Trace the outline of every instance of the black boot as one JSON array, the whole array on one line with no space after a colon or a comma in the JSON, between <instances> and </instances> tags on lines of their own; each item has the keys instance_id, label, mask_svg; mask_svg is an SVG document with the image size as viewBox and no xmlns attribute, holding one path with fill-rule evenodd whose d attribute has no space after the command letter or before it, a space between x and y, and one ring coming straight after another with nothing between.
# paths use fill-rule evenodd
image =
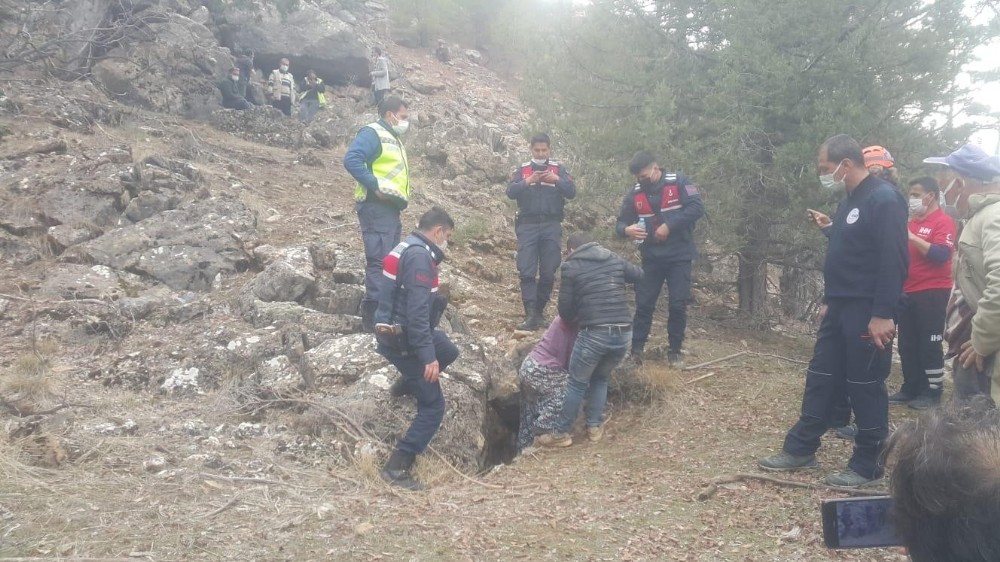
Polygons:
<instances>
[{"instance_id":1,"label":"black boot","mask_svg":"<svg viewBox=\"0 0 1000 562\"><path fill-rule=\"evenodd\" d=\"M400 376L391 386L389 390L391 396L397 398L412 395L412 393L405 381L404 377Z\"/></svg>"},{"instance_id":2,"label":"black boot","mask_svg":"<svg viewBox=\"0 0 1000 562\"><path fill-rule=\"evenodd\" d=\"M410 469L414 463L415 459L415 455L403 452L397 449L393 451L392 455L380 472L380 477L389 484L413 491L419 491L423 489L421 485L416 481L410 473Z\"/></svg>"},{"instance_id":3,"label":"black boot","mask_svg":"<svg viewBox=\"0 0 1000 562\"><path fill-rule=\"evenodd\" d=\"M644 347L641 345L633 345L630 352L630 356L634 364L640 367L643 363Z\"/></svg>"},{"instance_id":4,"label":"black boot","mask_svg":"<svg viewBox=\"0 0 1000 562\"><path fill-rule=\"evenodd\" d=\"M535 307L535 302L529 301L524 303L525 319L522 323L517 326L517 330L528 331L534 331L540 327L540 321L538 313Z\"/></svg>"},{"instance_id":5,"label":"black boot","mask_svg":"<svg viewBox=\"0 0 1000 562\"><path fill-rule=\"evenodd\" d=\"M363 332L370 333L374 332L375 324L375 314L378 304L377 300L369 299L364 299L361 303L361 313Z\"/></svg>"}]
</instances>

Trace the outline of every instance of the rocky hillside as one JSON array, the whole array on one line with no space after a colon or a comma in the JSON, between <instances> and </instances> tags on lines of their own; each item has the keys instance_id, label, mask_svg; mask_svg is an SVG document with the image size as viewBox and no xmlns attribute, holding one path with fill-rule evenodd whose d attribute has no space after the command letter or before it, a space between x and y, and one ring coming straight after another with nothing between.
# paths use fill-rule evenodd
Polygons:
<instances>
[{"instance_id":1,"label":"rocky hillside","mask_svg":"<svg viewBox=\"0 0 1000 562\"><path fill-rule=\"evenodd\" d=\"M275 458L305 467L320 463L334 470L383 453L413 413L413 402L391 399L386 391L396 372L372 351L372 337L358 332L363 261L352 201L353 183L340 164L344 148L359 126L374 119L366 77L368 47L380 43L385 9L377 3L315 2L284 18L276 11L221 10L218 2L89 0L84 2L11 3L0 9L1 35L15 38L1 64L0 104L0 415L7 423L0 454L21 466L78 467L94 478L110 469L171 479L208 470L234 478L275 478ZM408 140L417 196L403 219L407 227L433 203L448 207L460 223L443 272L454 302L445 322L464 354L443 382L451 406L434 446L449 463L468 473L507 458L518 398L509 337L518 309L511 208L503 195L506 176L522 150L525 111L497 77L468 57L441 64L427 53L389 46L401 76L393 83L418 115ZM308 128L268 107L242 113L219 109L216 82L232 64L235 48L253 48L263 66L287 55L297 75L312 67L332 86L330 105ZM115 442L115 460L95 451Z\"/></svg>"}]
</instances>

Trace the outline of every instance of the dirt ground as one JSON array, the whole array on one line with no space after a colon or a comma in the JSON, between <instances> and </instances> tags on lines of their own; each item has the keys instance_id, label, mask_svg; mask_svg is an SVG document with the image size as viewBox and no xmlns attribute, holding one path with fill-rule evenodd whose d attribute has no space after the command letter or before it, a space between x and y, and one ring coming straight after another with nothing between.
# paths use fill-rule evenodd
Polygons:
<instances>
[{"instance_id":1,"label":"dirt ground","mask_svg":"<svg viewBox=\"0 0 1000 562\"><path fill-rule=\"evenodd\" d=\"M803 379L801 366L780 359L746 356L708 368L680 373L656 364L647 367L643 384L651 396L613 399L608 435L600 444L579 443L565 450L533 452L481 476L460 476L432 459L423 459L418 472L431 489L422 493L397 492L376 480L376 459L363 453L350 465L330 461L329 455L315 455L310 462L290 457L265 436L226 440L209 438L195 444L164 431L168 421L197 413L208 425L240 423L227 409L224 390L187 403L109 389L86 389L86 394L100 403L105 418L117 416L137 421L140 429L132 435L99 439L88 452L56 470L30 466L0 450L0 557L89 559L396 560L478 560L535 559L735 561L766 560L904 560L901 555L885 550L832 552L823 547L818 502L839 494L752 482L721 485L711 498L699 502L698 493L715 478L739 472L755 472L754 459L778 449L784 432L795 420ZM821 470L789 477L807 483L841 467L851 450L845 441L829 437L820 452ZM732 335L692 340L690 363L724 356L745 348ZM799 359L809 356L809 338L756 341L752 348ZM170 468L157 474L144 471L143 460L163 456ZM257 467L254 477L224 477L231 466ZM263 420L276 426L293 422L287 412ZM192 469L191 457L215 459ZM909 415L894 409L894 422Z\"/></svg>"},{"instance_id":2,"label":"dirt ground","mask_svg":"<svg viewBox=\"0 0 1000 562\"><path fill-rule=\"evenodd\" d=\"M613 396L607 436L600 444L580 443L560 451L536 451L482 475L461 475L430 453L419 460L418 473L430 490L411 494L388 488L376 476L385 445L345 443L330 436L323 416L301 416L293 407L249 415L240 411L227 384L202 395L180 399L104 385L86 374L123 352L141 353L150 345L185 345L189 333L203 333L222 316L158 331L137 331L121 341L64 339L40 326L12 319L13 308L0 324L0 380L33 369L46 375L33 390L54 406L66 400L74 405L43 416L46 433L18 444L0 438L0 559L145 560L671 560L702 561L903 560L899 554L885 550L832 552L822 546L819 501L839 494L749 482L723 485L706 501L696 497L713 479L739 472L755 472L755 459L779 450L784 433L796 418L804 379L802 365L773 357L746 356L683 374L653 362L628 397ZM207 157L197 161L212 191L238 197L259 214L260 239L277 246L332 239L350 254L362 251L351 201L351 183L339 163L344 147L322 152L323 167L304 167L297 152L248 143L202 124L137 112L119 127L104 126L89 136L51 128L39 107L28 104L16 119L0 119L15 134L5 142L19 143L56 134L78 151L130 145L135 162L150 154L174 154L181 144ZM478 336L494 336L502 349L519 317L510 206L493 201L491 209L463 211L444 275L457 284L452 293ZM707 310L693 307L689 365L747 350L807 360L812 342L807 328L795 337L734 332L706 320ZM0 263L0 294L29 294L56 259L51 256L24 269ZM844 466L850 444L831 437L820 450L821 470L788 478L810 482ZM449 202L449 195L425 181L403 223L408 227L429 204ZM1 412L2 435L10 435L31 421ZM38 174L60 174L58 157L33 162ZM249 276L226 279L218 298L234 295ZM653 343L663 343L663 318L658 318ZM488 238L488 252L469 242ZM910 415L897 408L893 422Z\"/></svg>"}]
</instances>

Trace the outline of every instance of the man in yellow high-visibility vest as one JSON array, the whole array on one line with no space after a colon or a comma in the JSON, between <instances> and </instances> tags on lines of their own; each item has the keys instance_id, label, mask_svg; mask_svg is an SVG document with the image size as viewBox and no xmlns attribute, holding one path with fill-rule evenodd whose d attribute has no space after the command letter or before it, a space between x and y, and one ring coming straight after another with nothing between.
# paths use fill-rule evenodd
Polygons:
<instances>
[{"instance_id":1,"label":"man in yellow high-visibility vest","mask_svg":"<svg viewBox=\"0 0 1000 562\"><path fill-rule=\"evenodd\" d=\"M389 96L378 105L379 120L364 127L359 131L344 157L344 167L358 181L355 190L356 210L359 220L366 258L365 285L366 293L361 305L361 313L365 331L374 330L374 316L378 300L378 280L382 274L383 258L400 242L401 234L400 212L408 205L410 194L407 160L402 138L409 126L408 105L398 96Z\"/></svg>"}]
</instances>

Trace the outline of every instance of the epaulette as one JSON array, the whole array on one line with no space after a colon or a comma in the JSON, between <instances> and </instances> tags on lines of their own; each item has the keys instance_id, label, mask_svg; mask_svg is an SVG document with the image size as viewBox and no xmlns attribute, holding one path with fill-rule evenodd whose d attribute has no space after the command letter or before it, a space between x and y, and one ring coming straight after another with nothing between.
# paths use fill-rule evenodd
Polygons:
<instances>
[{"instance_id":1,"label":"epaulette","mask_svg":"<svg viewBox=\"0 0 1000 562\"><path fill-rule=\"evenodd\" d=\"M525 162L520 165L518 169L522 168L526 166L530 166L532 163L530 160L526 162Z\"/></svg>"},{"instance_id":2,"label":"epaulette","mask_svg":"<svg viewBox=\"0 0 1000 562\"><path fill-rule=\"evenodd\" d=\"M664 173L663 178L667 183L676 183L678 180L678 175L674 173Z\"/></svg>"}]
</instances>

